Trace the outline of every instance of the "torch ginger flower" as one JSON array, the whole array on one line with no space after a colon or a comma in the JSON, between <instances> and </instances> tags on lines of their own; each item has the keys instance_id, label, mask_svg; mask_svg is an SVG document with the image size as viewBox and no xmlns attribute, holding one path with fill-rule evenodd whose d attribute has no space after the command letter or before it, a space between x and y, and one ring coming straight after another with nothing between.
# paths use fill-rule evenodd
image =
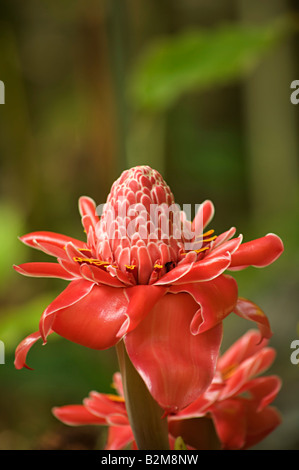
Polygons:
<instances>
[{"instance_id":1,"label":"torch ginger flower","mask_svg":"<svg viewBox=\"0 0 299 470\"><path fill-rule=\"evenodd\" d=\"M277 375L259 376L270 367L274 360L276 354L275 350L267 345L267 340L260 341L260 334L254 330L250 330L234 343L218 360L215 376L212 383L206 392L191 404L170 419L169 430L174 436L181 435L192 448L201 448L203 436L215 445L215 448L219 447L226 450L247 449L257 444L275 429L281 422L281 417L276 408L269 406L275 399L281 387L281 380Z\"/></svg>"},{"instance_id":2,"label":"torch ginger flower","mask_svg":"<svg viewBox=\"0 0 299 470\"><path fill-rule=\"evenodd\" d=\"M171 448L174 448L175 440L178 436L182 437L188 449L203 450L212 450L217 449L234 450L247 449L257 444L274 430L281 422L280 414L275 408L269 405L274 401L281 387L281 380L277 375L259 376L269 368L275 357L275 350L267 346L267 340L260 341L260 333L251 329L238 340L219 358L214 379L210 387L189 406L176 414L168 414L168 436ZM136 444L129 420L127 415L120 373L115 373L114 378L114 385L119 395L102 394L97 392L91 392L88 398L84 399L82 405L69 405L53 408L53 413L55 417L64 423L72 426L89 425L101 425L108 426L108 436L105 450L120 450L130 446L136 450Z\"/></svg>"},{"instance_id":3,"label":"torch ginger flower","mask_svg":"<svg viewBox=\"0 0 299 470\"><path fill-rule=\"evenodd\" d=\"M33 232L20 238L24 243L57 258L58 263L25 263L14 268L20 273L29 276L62 278L70 282L64 291L46 308L41 317L38 331L25 338L16 350L15 368L26 366L26 356L31 346L41 337L45 344L48 334L54 332L71 341L100 351L114 346L123 339L130 359L154 398L169 413L187 406L211 384L222 338L222 320L232 312L257 322L264 338L271 335L268 319L256 305L239 297L236 280L224 271L242 269L251 265L261 267L269 265L279 257L283 250L283 245L279 237L273 234L242 244L242 235L233 238L236 230L232 228L216 237L212 230L204 231L214 215L214 206L209 200L200 205L192 223L187 221L185 213L177 210L170 212L170 208L176 208L172 192L159 173L147 166L140 166L125 171L113 185L102 214L98 217L95 202L88 197L80 197L79 207L87 239L85 242L63 235L50 232ZM158 207L157 224L153 223L150 212L153 205Z\"/></svg>"}]
</instances>

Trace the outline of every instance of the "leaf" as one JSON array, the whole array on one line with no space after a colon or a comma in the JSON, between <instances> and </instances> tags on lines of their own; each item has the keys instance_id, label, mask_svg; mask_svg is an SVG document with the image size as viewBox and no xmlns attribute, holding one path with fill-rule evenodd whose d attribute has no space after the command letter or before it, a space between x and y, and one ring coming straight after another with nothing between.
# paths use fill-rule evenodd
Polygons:
<instances>
[{"instance_id":1,"label":"leaf","mask_svg":"<svg viewBox=\"0 0 299 470\"><path fill-rule=\"evenodd\" d=\"M174 446L174 450L187 450L187 448L182 437L180 436L176 438Z\"/></svg>"},{"instance_id":2,"label":"leaf","mask_svg":"<svg viewBox=\"0 0 299 470\"><path fill-rule=\"evenodd\" d=\"M271 48L292 29L287 21L282 20L261 26L227 25L210 30L204 30L188 31L174 37L169 37L161 39L144 51L141 58L132 73L128 86L128 90L131 101L136 107L154 111L167 109L180 97L186 92L194 90L203 90L218 85L222 85L243 77L255 68L258 62Z\"/></svg>"}]
</instances>

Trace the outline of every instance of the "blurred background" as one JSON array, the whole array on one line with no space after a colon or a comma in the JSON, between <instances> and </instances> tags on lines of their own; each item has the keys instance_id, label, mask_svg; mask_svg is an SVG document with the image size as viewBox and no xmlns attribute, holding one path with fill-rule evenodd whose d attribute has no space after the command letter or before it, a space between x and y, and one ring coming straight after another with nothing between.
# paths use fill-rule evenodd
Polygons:
<instances>
[{"instance_id":1,"label":"blurred background","mask_svg":"<svg viewBox=\"0 0 299 470\"><path fill-rule=\"evenodd\" d=\"M261 270L253 268L234 274L240 286L240 294L258 303L270 319L273 335L270 344L277 349L277 358L269 372L282 376L283 386L275 402L283 417L282 425L256 448L263 449L299 449L299 368L290 361L291 341L298 338L299 223L298 218L298 124L298 107L290 102L291 82L299 78L298 2L282 0L174 0L84 0L1 1L0 33L0 79L5 83L5 105L0 105L0 227L0 339L5 343L5 364L0 365L0 449L96 449L105 445L105 428L68 428L51 415L51 407L83 401L91 389L111 393L112 374L118 368L114 350L99 352L89 350L57 337L51 337L45 347L39 341L30 352L28 362L34 371L14 370L14 349L23 338L37 329L42 310L66 287L66 280L24 278L13 271L12 264L48 260L46 256L23 245L17 236L36 230L49 230L84 239L77 203L80 195L89 195L99 204L104 202L113 182L123 170L135 165L148 164L160 171L171 188L178 204L198 204L209 198L215 203L216 212L211 227L219 234L234 225L247 241L274 231L284 240L285 252L275 264ZM254 324L232 315L225 322L223 350Z\"/></svg>"}]
</instances>

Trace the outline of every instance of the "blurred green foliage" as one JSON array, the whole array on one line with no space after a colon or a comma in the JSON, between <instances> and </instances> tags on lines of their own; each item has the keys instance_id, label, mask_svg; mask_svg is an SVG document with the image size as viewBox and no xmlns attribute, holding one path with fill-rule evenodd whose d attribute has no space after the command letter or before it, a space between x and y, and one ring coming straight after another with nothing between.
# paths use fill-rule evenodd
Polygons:
<instances>
[{"instance_id":1,"label":"blurred green foliage","mask_svg":"<svg viewBox=\"0 0 299 470\"><path fill-rule=\"evenodd\" d=\"M284 20L276 21L269 24L255 25L245 27L239 24L230 24L206 30L198 30L183 32L173 37L157 40L144 51L133 73L129 87L131 91L131 98L136 107L153 111L166 109L175 103L179 97L194 90L203 90L227 84L237 79L243 78L255 68L264 55L284 37L291 29L291 24Z\"/></svg>"},{"instance_id":2,"label":"blurred green foliage","mask_svg":"<svg viewBox=\"0 0 299 470\"><path fill-rule=\"evenodd\" d=\"M0 266L0 295L4 293L7 287L9 282L11 282L13 274L12 267L17 257L20 262L25 256L18 238L24 229L18 208L8 204L3 201L0 204L0 216L2 223L0 234L0 257L1 261Z\"/></svg>"}]
</instances>

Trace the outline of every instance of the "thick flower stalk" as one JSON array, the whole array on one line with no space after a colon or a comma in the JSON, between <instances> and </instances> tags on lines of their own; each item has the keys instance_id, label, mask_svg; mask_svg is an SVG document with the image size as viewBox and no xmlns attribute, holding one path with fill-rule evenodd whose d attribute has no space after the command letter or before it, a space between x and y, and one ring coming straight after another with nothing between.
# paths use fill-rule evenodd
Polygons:
<instances>
[{"instance_id":1,"label":"thick flower stalk","mask_svg":"<svg viewBox=\"0 0 299 470\"><path fill-rule=\"evenodd\" d=\"M85 241L50 232L33 232L20 238L25 244L42 251L58 259L53 263L25 263L14 268L23 275L61 278L70 282L64 291L46 308L41 317L38 331L28 336L17 348L15 364L18 369L26 365L26 356L31 346L41 337L45 344L49 334L54 332L69 340L94 349L103 350L122 343L131 362L142 378L152 396L168 414L186 407L208 388L213 378L222 337L222 322L231 312L258 323L263 337L270 337L271 331L267 316L252 302L238 297L237 282L227 271L254 266L261 267L269 265L279 257L283 250L283 244L278 236L271 234L242 244L242 235L234 237L236 229L232 228L218 236L206 228L214 214L213 204L208 200L200 205L193 221L189 222L185 212L178 210L172 192L159 173L146 165L126 170L113 185L100 216L93 200L87 197L80 198L79 207L86 236Z\"/></svg>"},{"instance_id":2,"label":"thick flower stalk","mask_svg":"<svg viewBox=\"0 0 299 470\"><path fill-rule=\"evenodd\" d=\"M173 449L177 437L182 437L188 449L201 450L228 449L232 450L247 449L257 444L273 431L281 422L280 413L271 404L275 399L281 387L281 379L275 375L262 375L271 365L275 357L275 350L267 345L267 340L260 341L260 334L253 330L246 333L228 350L219 359L215 376L209 388L191 404L182 411L168 415L168 431L169 447ZM122 383L120 373L115 373L114 378L114 386L118 394L104 394L92 391L81 405L68 405L54 408L53 413L60 421L71 426L90 425L108 426L108 436L105 450L119 450L127 448L137 449L137 447L126 409Z\"/></svg>"}]
</instances>

